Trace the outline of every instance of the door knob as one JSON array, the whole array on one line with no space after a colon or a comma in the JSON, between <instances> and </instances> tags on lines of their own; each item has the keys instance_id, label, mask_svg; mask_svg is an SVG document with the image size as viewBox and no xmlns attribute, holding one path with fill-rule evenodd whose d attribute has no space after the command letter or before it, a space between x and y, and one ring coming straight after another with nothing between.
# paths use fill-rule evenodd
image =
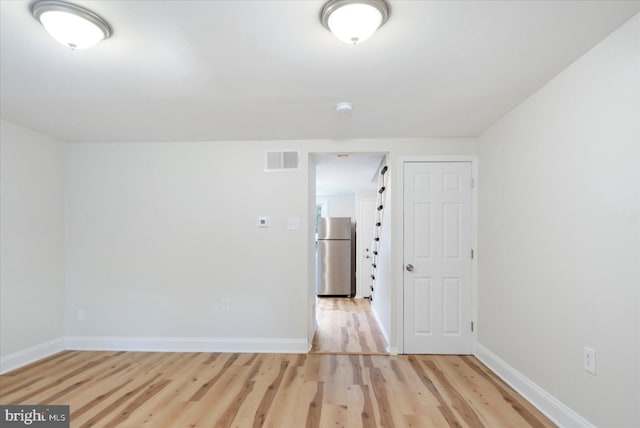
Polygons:
<instances>
[{"instance_id":1,"label":"door knob","mask_svg":"<svg viewBox=\"0 0 640 428\"><path fill-rule=\"evenodd\" d=\"M410 272L411 272L415 269L414 268L412 264L407 264L406 266L406 270Z\"/></svg>"}]
</instances>

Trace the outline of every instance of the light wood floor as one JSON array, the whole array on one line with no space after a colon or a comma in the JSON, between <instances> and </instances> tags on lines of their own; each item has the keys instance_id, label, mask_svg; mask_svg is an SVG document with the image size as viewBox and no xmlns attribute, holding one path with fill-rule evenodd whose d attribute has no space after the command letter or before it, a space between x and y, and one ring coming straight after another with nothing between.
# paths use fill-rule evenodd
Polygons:
<instances>
[{"instance_id":1,"label":"light wood floor","mask_svg":"<svg viewBox=\"0 0 640 428\"><path fill-rule=\"evenodd\" d=\"M0 377L0 404L70 404L72 427L247 427L297 428L302 427L511 427L550 427L554 425L474 358L467 356L384 356L307 354L154 353L66 351Z\"/></svg>"},{"instance_id":2,"label":"light wood floor","mask_svg":"<svg viewBox=\"0 0 640 428\"><path fill-rule=\"evenodd\" d=\"M316 299L318 329L315 334L312 346L312 353L339 353L379 355L387 354L387 344L372 314L369 300L365 299L321 297Z\"/></svg>"}]
</instances>

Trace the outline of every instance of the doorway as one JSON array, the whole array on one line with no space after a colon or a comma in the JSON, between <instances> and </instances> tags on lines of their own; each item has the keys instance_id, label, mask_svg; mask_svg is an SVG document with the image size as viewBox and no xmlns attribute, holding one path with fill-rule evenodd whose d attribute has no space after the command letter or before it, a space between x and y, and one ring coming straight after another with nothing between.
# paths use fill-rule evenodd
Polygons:
<instances>
[{"instance_id":1,"label":"doorway","mask_svg":"<svg viewBox=\"0 0 640 428\"><path fill-rule=\"evenodd\" d=\"M317 297L317 317L318 327L312 343L312 353L335 353L372 355L377 354L384 355L388 354L385 339L372 313L369 300L362 298L351 298Z\"/></svg>"},{"instance_id":2,"label":"doorway","mask_svg":"<svg viewBox=\"0 0 640 428\"><path fill-rule=\"evenodd\" d=\"M315 211L316 217L350 217L356 232L353 258L355 270L355 295L341 297L315 297L315 320L317 327L313 340L311 353L345 353L388 354L386 340L378 324L369 299L371 284L371 258L370 251L375 215L375 204L377 180L377 173L385 154L381 153L314 153L316 200Z\"/></svg>"}]
</instances>

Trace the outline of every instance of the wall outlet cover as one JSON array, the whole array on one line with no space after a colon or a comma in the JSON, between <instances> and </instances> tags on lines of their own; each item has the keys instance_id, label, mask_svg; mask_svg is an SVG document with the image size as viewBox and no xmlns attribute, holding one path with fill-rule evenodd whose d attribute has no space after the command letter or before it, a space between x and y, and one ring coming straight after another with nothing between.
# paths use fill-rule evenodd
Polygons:
<instances>
[{"instance_id":1,"label":"wall outlet cover","mask_svg":"<svg viewBox=\"0 0 640 428\"><path fill-rule=\"evenodd\" d=\"M584 347L584 370L594 375L596 374L596 351L589 347Z\"/></svg>"},{"instance_id":2,"label":"wall outlet cover","mask_svg":"<svg viewBox=\"0 0 640 428\"><path fill-rule=\"evenodd\" d=\"M258 227L262 228L266 228L270 227L270 218L266 216L260 216L262 217L258 217L257 222Z\"/></svg>"}]
</instances>

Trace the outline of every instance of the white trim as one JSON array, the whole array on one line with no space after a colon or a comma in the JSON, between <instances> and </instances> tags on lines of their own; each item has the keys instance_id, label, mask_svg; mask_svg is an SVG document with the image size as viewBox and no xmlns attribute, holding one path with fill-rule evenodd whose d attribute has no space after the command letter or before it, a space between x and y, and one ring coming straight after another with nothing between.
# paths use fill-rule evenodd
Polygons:
<instances>
[{"instance_id":1,"label":"white trim","mask_svg":"<svg viewBox=\"0 0 640 428\"><path fill-rule=\"evenodd\" d=\"M396 281L398 285L396 289L397 327L398 334L396 351L404 352L404 309L403 305L404 299L404 259L403 226L404 212L404 164L408 162L471 162L471 175L475 180L475 184L471 191L472 199L472 213L471 217L472 227L471 235L472 247L475 251L475 257L471 260L472 266L472 285L471 319L475 327L471 335L471 350L477 342L477 332L478 328L477 317L478 287L477 283L478 273L478 181L478 155L407 155L398 157L395 163L397 168L397 191L392 192L396 195L394 200L397 209L394 213L397 233L396 266Z\"/></svg>"},{"instance_id":2,"label":"white trim","mask_svg":"<svg viewBox=\"0 0 640 428\"><path fill-rule=\"evenodd\" d=\"M307 338L294 339L282 338L229 338L173 337L105 337L85 336L83 337L65 337L65 349L72 350L115 351L139 351L162 352L232 352L255 353L306 353L310 350Z\"/></svg>"},{"instance_id":3,"label":"white trim","mask_svg":"<svg viewBox=\"0 0 640 428\"><path fill-rule=\"evenodd\" d=\"M390 343L390 339L389 335L379 317L373 305L371 305L370 308L378 326L384 337L386 342L386 349L388 353L391 353ZM397 356L397 352L396 350L396 354Z\"/></svg>"},{"instance_id":4,"label":"white trim","mask_svg":"<svg viewBox=\"0 0 640 428\"><path fill-rule=\"evenodd\" d=\"M308 332L309 336L307 339L308 352L310 352L313 346L313 340L318 329L317 315L316 304L317 306L316 297L314 293L309 302L308 316L312 317L311 327L313 330L312 332ZM315 280L313 284L314 286L314 292L315 290Z\"/></svg>"},{"instance_id":5,"label":"white trim","mask_svg":"<svg viewBox=\"0 0 640 428\"><path fill-rule=\"evenodd\" d=\"M51 341L36 345L0 358L0 374L4 374L52 355L64 351L64 338L59 338Z\"/></svg>"},{"instance_id":6,"label":"white trim","mask_svg":"<svg viewBox=\"0 0 640 428\"><path fill-rule=\"evenodd\" d=\"M397 347L389 347L389 353L391 356L395 356L399 355L399 351Z\"/></svg>"},{"instance_id":7,"label":"white trim","mask_svg":"<svg viewBox=\"0 0 640 428\"><path fill-rule=\"evenodd\" d=\"M498 376L555 423L560 427L576 427L595 428L595 426L568 407L507 363L483 345L476 343L475 350L475 356L488 367Z\"/></svg>"}]
</instances>

